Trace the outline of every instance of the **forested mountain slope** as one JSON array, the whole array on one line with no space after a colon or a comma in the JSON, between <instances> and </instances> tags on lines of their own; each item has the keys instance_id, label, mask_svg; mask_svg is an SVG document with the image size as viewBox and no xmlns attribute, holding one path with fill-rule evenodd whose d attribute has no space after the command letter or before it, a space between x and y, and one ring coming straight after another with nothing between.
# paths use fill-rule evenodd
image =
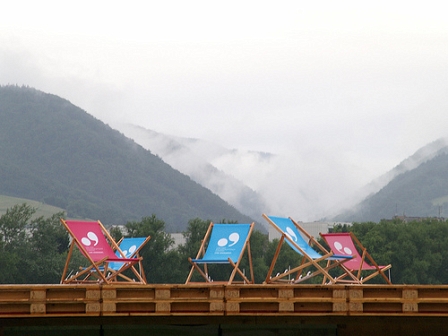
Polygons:
<instances>
[{"instance_id":1,"label":"forested mountain slope","mask_svg":"<svg viewBox=\"0 0 448 336\"><path fill-rule=\"evenodd\" d=\"M337 216L335 219L343 221L373 221L377 222L382 219L389 219L396 215L400 216L417 217L448 217L448 146L441 146L442 140L438 141L428 145L433 147L437 144L437 151L420 149L413 157L409 158L396 167L397 173L392 180L377 192L367 197L354 208ZM408 170L404 168L410 161L412 164ZM427 158L421 155L427 151Z\"/></svg>"},{"instance_id":2,"label":"forested mountain slope","mask_svg":"<svg viewBox=\"0 0 448 336\"><path fill-rule=\"evenodd\" d=\"M0 89L0 194L17 197L29 198L66 209L68 216L99 219L106 223L123 223L153 214L164 220L169 231L183 230L187 225L188 220L196 217L218 221L224 219L246 222L252 221L214 194L172 168L157 157L120 133L64 99L28 87L6 86Z\"/></svg>"}]
</instances>

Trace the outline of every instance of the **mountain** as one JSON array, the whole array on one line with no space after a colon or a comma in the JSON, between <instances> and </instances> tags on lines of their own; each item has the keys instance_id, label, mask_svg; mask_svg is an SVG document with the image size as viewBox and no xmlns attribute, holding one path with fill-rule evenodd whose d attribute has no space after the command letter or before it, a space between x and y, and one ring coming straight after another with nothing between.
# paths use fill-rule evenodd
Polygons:
<instances>
[{"instance_id":1,"label":"mountain","mask_svg":"<svg viewBox=\"0 0 448 336\"><path fill-rule=\"evenodd\" d=\"M160 133L130 124L116 124L115 127L142 146L158 156L175 169L187 175L195 181L219 196L238 210L248 216L262 222L261 214L269 210L267 203L260 193L255 191L235 176L236 171L242 166L242 162L249 158L259 166L271 158L273 154L250 151L230 150L218 145L200 139L184 138Z\"/></svg>"},{"instance_id":2,"label":"mountain","mask_svg":"<svg viewBox=\"0 0 448 336\"><path fill-rule=\"evenodd\" d=\"M443 214L443 208L448 209L448 144L447 139L440 139L421 148L413 155L402 162L391 171L372 182L365 190L375 190L357 205L332 219L338 221L372 221L377 222L382 219L389 219L396 215L404 215L410 217L437 217Z\"/></svg>"},{"instance_id":3,"label":"mountain","mask_svg":"<svg viewBox=\"0 0 448 336\"><path fill-rule=\"evenodd\" d=\"M353 204L353 191L358 188L353 181L352 167L346 169L340 157L332 153L320 153L307 150L300 152L283 151L275 154L250 150L225 148L212 142L200 139L179 137L143 128L139 126L115 122L113 126L145 148L158 156L174 168L187 175L195 181L214 192L243 213L262 223L267 222L260 217L262 213L290 216L305 221L315 221L331 214L336 214L347 204Z\"/></svg>"},{"instance_id":4,"label":"mountain","mask_svg":"<svg viewBox=\"0 0 448 336\"><path fill-rule=\"evenodd\" d=\"M27 87L3 86L0 91L0 194L39 201L65 209L69 217L101 219L104 223L118 224L154 214L165 221L167 231L181 231L186 228L188 220L198 217L215 221L226 219L241 222L252 222L251 218L243 214L216 195L165 163L161 159L112 128L62 98Z\"/></svg>"}]
</instances>

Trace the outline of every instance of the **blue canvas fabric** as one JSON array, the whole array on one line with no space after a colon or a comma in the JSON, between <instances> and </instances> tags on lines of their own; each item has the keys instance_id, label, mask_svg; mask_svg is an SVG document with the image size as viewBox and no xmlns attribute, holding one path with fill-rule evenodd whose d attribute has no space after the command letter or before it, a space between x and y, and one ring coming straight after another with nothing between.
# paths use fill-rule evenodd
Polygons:
<instances>
[{"instance_id":1,"label":"blue canvas fabric","mask_svg":"<svg viewBox=\"0 0 448 336\"><path fill-rule=\"evenodd\" d=\"M302 249L307 256L313 259L318 259L322 257L319 253L314 250L304 239L290 218L270 216L268 216L278 227L289 239L285 239L289 246L295 251L301 255L304 254L299 250ZM351 256L338 255L334 255L331 257L327 258L327 260L351 259ZM298 250L297 246L300 248Z\"/></svg>"},{"instance_id":2,"label":"blue canvas fabric","mask_svg":"<svg viewBox=\"0 0 448 336\"><path fill-rule=\"evenodd\" d=\"M242 252L250 231L250 224L214 224L206 251L202 259L192 259L192 262L199 263L229 263L228 258L229 258L235 263L238 261Z\"/></svg>"},{"instance_id":3,"label":"blue canvas fabric","mask_svg":"<svg viewBox=\"0 0 448 336\"><path fill-rule=\"evenodd\" d=\"M121 251L123 252L126 258L135 257L134 254L145 241L147 239L144 237L138 237L134 238L125 238L121 241L119 246ZM109 263L108 268L113 269L111 270L117 271L122 267L124 263L120 262L113 262ZM118 251L114 252L118 257L122 257L121 253Z\"/></svg>"},{"instance_id":4,"label":"blue canvas fabric","mask_svg":"<svg viewBox=\"0 0 448 336\"><path fill-rule=\"evenodd\" d=\"M278 243L277 249L272 261L266 277L265 283L284 282L294 284L300 283L319 275L323 275L322 284L335 284L336 280L328 271L336 267L343 267L343 263L353 257L346 255L342 256L336 255L328 251L316 240L311 236L296 222L290 218L270 216L263 214L263 217L278 231L282 234L282 238ZM289 267L282 273L277 273L274 277L273 274L280 251L284 241L297 253L303 257L300 265L293 267ZM326 261L326 266L321 265L320 262ZM357 279L353 278L355 284Z\"/></svg>"}]
</instances>

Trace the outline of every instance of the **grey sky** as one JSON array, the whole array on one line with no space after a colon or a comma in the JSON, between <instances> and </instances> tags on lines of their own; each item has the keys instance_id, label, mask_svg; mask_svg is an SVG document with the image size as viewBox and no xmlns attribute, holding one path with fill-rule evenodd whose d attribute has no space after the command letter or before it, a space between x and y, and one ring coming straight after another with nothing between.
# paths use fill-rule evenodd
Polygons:
<instances>
[{"instance_id":1,"label":"grey sky","mask_svg":"<svg viewBox=\"0 0 448 336\"><path fill-rule=\"evenodd\" d=\"M441 2L376 1L367 3L358 1L224 1L136 1L127 3L110 1L78 1L70 5L59 1L11 1L0 11L0 84L28 85L63 97L105 122L126 121L163 133L209 140L229 148L250 149L284 154L306 168L313 178L303 177L307 184L319 178L317 172L326 176L325 180L338 180L352 190L389 170L422 146L447 134L448 50L448 25ZM334 188L345 188L334 181Z\"/></svg>"}]
</instances>

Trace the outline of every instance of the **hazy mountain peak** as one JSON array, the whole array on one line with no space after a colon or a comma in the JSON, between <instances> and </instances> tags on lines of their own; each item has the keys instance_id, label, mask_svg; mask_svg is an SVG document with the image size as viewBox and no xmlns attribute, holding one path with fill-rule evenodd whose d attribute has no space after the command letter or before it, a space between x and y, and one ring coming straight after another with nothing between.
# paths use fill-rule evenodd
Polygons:
<instances>
[{"instance_id":1,"label":"hazy mountain peak","mask_svg":"<svg viewBox=\"0 0 448 336\"><path fill-rule=\"evenodd\" d=\"M178 137L160 133L130 124L114 125L127 136L131 138L148 150L157 155L174 168L187 175L198 183L209 189L243 213L261 221L261 214L269 209L263 197L251 188L249 184L243 182L239 178L236 167L241 167L243 161L265 157L265 154L258 154L254 152L247 152L236 150L229 150L221 146L200 139Z\"/></svg>"},{"instance_id":2,"label":"hazy mountain peak","mask_svg":"<svg viewBox=\"0 0 448 336\"><path fill-rule=\"evenodd\" d=\"M336 216L336 220L378 221L383 218L389 218L399 214L406 214L419 217L438 216L443 206L448 207L448 170L448 138L441 138L419 149L411 156L407 158L390 171L371 182L359 193L361 201L350 210Z\"/></svg>"}]
</instances>

